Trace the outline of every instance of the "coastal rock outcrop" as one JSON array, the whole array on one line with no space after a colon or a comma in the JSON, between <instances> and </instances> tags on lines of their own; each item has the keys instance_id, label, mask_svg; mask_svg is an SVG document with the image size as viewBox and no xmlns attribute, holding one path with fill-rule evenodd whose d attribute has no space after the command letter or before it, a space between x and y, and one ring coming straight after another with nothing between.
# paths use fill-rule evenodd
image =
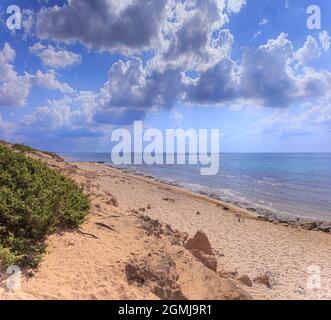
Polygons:
<instances>
[{"instance_id":1,"label":"coastal rock outcrop","mask_svg":"<svg viewBox=\"0 0 331 320\"><path fill-rule=\"evenodd\" d=\"M204 232L199 230L192 239L189 239L185 245L186 249L190 250L198 250L202 251L206 254L209 255L213 255L213 251L209 240L207 236Z\"/></svg>"},{"instance_id":2,"label":"coastal rock outcrop","mask_svg":"<svg viewBox=\"0 0 331 320\"><path fill-rule=\"evenodd\" d=\"M142 259L128 262L125 267L125 273L129 284L137 283L140 286L148 286L154 294L161 299L166 300L187 300L177 282L179 278L179 275L177 271L175 262L168 255L149 254L147 257Z\"/></svg>"},{"instance_id":3,"label":"coastal rock outcrop","mask_svg":"<svg viewBox=\"0 0 331 320\"><path fill-rule=\"evenodd\" d=\"M173 229L170 225L162 223L161 224L159 220L154 220L150 218L150 217L146 215L143 215L139 217L141 220L141 228L145 230L146 234L150 236L154 236L158 238L161 238L161 236L165 236L170 240L171 244L180 246L184 246L184 244L188 236L187 234Z\"/></svg>"},{"instance_id":4,"label":"coastal rock outcrop","mask_svg":"<svg viewBox=\"0 0 331 320\"><path fill-rule=\"evenodd\" d=\"M245 275L241 276L239 279L238 277L238 281L239 281L243 284L249 287L252 287L253 286L253 282L252 281L248 275Z\"/></svg>"},{"instance_id":5,"label":"coastal rock outcrop","mask_svg":"<svg viewBox=\"0 0 331 320\"><path fill-rule=\"evenodd\" d=\"M202 231L198 231L194 237L186 242L185 247L188 250L200 261L208 268L215 272L217 271L217 260L214 254L209 240L206 234Z\"/></svg>"},{"instance_id":6,"label":"coastal rock outcrop","mask_svg":"<svg viewBox=\"0 0 331 320\"><path fill-rule=\"evenodd\" d=\"M268 288L271 289L272 287L271 281L271 277L269 273L265 273L265 274L259 276L254 279L254 282L260 284L264 285Z\"/></svg>"}]
</instances>

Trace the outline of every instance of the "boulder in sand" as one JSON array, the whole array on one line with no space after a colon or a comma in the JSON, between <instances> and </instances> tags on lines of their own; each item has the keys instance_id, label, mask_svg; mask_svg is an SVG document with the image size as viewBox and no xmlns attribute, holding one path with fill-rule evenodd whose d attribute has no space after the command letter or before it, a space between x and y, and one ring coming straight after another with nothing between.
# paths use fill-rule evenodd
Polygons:
<instances>
[{"instance_id":1,"label":"boulder in sand","mask_svg":"<svg viewBox=\"0 0 331 320\"><path fill-rule=\"evenodd\" d=\"M203 231L199 231L195 234L194 238L188 240L185 246L186 248L187 249L191 251L194 250L198 250L202 251L206 254L209 255L213 255L213 251L211 245L207 236Z\"/></svg>"},{"instance_id":2,"label":"boulder in sand","mask_svg":"<svg viewBox=\"0 0 331 320\"><path fill-rule=\"evenodd\" d=\"M243 284L249 287L252 287L253 286L253 282L252 281L248 275L245 275L241 276L239 279L238 277L238 281L239 281Z\"/></svg>"},{"instance_id":3,"label":"boulder in sand","mask_svg":"<svg viewBox=\"0 0 331 320\"><path fill-rule=\"evenodd\" d=\"M269 288L270 290L272 287L271 281L269 273L266 273L262 275L255 278L254 281L255 283L262 284Z\"/></svg>"},{"instance_id":4,"label":"boulder in sand","mask_svg":"<svg viewBox=\"0 0 331 320\"><path fill-rule=\"evenodd\" d=\"M142 259L128 262L125 267L125 273L129 284L135 283L140 286L146 286L158 297L163 300L187 300L182 291L180 286L177 282L179 278L179 275L176 269L176 265L170 256L165 255L151 254Z\"/></svg>"},{"instance_id":5,"label":"boulder in sand","mask_svg":"<svg viewBox=\"0 0 331 320\"><path fill-rule=\"evenodd\" d=\"M208 268L215 272L217 272L217 260L213 252L211 245L207 236L204 232L200 231L198 231L194 237L195 238L190 239L186 242L185 247L188 250L201 262Z\"/></svg>"},{"instance_id":6,"label":"boulder in sand","mask_svg":"<svg viewBox=\"0 0 331 320\"><path fill-rule=\"evenodd\" d=\"M212 255L208 255L203 252L203 251L195 249L191 250L191 253L208 268L215 272L217 272L217 259Z\"/></svg>"}]
</instances>

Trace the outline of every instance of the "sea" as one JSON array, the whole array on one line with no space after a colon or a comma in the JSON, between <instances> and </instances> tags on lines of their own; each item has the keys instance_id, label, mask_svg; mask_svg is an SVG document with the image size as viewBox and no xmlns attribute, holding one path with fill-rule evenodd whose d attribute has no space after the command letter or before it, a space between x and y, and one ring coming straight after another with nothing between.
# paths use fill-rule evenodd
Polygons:
<instances>
[{"instance_id":1,"label":"sea","mask_svg":"<svg viewBox=\"0 0 331 320\"><path fill-rule=\"evenodd\" d=\"M220 155L220 169L218 174L211 176L200 176L200 165L131 165L121 166L121 168L145 175L152 176L157 179L169 183L179 185L192 191L209 195L254 211L269 212L276 214L331 222L331 153L226 153ZM110 153L60 153L67 161L80 162L97 162L112 165Z\"/></svg>"}]
</instances>

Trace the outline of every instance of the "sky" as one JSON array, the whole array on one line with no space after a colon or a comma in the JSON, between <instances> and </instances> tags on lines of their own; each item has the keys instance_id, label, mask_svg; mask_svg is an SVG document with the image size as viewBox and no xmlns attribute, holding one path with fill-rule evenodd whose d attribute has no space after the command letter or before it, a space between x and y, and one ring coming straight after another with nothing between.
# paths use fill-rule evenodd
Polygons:
<instances>
[{"instance_id":1,"label":"sky","mask_svg":"<svg viewBox=\"0 0 331 320\"><path fill-rule=\"evenodd\" d=\"M111 150L110 136L115 128L132 128L133 121L143 121L144 127L164 130L174 128L219 129L221 133L221 152L331 152L331 2L327 0L188 0L41 0L37 1L17 0L1 0L0 5L0 139L18 143L24 143L40 149L61 152L107 152ZM17 22L6 9L14 4L19 7L21 14L20 29L8 28Z\"/></svg>"}]
</instances>

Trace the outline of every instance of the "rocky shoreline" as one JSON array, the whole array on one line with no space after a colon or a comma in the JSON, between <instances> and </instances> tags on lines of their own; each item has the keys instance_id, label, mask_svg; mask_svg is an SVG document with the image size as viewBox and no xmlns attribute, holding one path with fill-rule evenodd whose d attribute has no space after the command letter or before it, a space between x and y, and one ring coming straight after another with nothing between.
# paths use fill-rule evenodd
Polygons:
<instances>
[{"instance_id":1,"label":"rocky shoreline","mask_svg":"<svg viewBox=\"0 0 331 320\"><path fill-rule=\"evenodd\" d=\"M320 231L328 233L331 233L331 222L327 221L317 220L301 217L293 216L292 215L275 212L271 210L262 208L255 208L250 205L237 202L233 202L231 203L241 208L256 214L257 215L257 219L267 221L276 224L280 224L285 226L289 226L297 228L300 228L311 231ZM198 193L216 200L225 201L217 195L213 193L203 192L203 191Z\"/></svg>"},{"instance_id":2,"label":"rocky shoreline","mask_svg":"<svg viewBox=\"0 0 331 320\"><path fill-rule=\"evenodd\" d=\"M331 221L326 221L318 220L295 216L289 214L277 212L273 211L269 209L254 207L248 203L243 203L234 201L230 202L223 199L216 194L212 192L199 191L195 193L208 197L214 200L220 201L234 205L241 209L243 209L256 214L258 220L262 220L267 221L272 223L296 228L300 228L311 231L319 231L327 233L331 233ZM174 187L185 188L184 186L178 183L173 182L165 181L156 177L132 170L128 169L115 167L111 165L107 164L107 166L120 170L125 173L129 173L138 176L153 180ZM193 192L195 191L189 190Z\"/></svg>"}]
</instances>

